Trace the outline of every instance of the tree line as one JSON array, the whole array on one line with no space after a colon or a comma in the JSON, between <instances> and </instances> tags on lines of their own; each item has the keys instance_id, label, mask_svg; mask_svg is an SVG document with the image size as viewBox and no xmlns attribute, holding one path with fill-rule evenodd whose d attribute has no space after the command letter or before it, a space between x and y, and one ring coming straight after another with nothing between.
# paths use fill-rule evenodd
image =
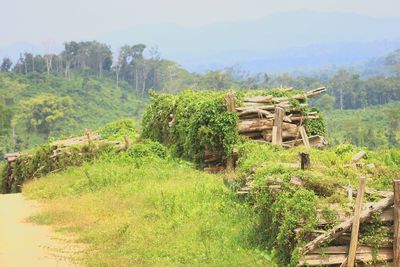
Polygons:
<instances>
[{"instance_id":1,"label":"tree line","mask_svg":"<svg viewBox=\"0 0 400 267\"><path fill-rule=\"evenodd\" d=\"M199 90L209 89L220 90L232 88L258 89L283 86L298 89L309 89L323 85L328 88L328 94L318 100L315 104L325 109L351 109L364 108L368 106L385 104L391 101L400 99L400 49L391 53L384 58L385 65L392 70L393 75L380 75L364 79L356 72L344 69L332 73L321 75L291 75L287 73L273 75L266 73L251 74L236 67L228 67L222 70L210 71L203 73L192 73L186 70L173 61L162 59L157 48L148 48L145 44L123 45L114 55L109 45L94 41L77 42L72 41L64 43L64 49L58 54L35 55L27 52L21 54L19 59L14 63L8 58L3 59L0 68L0 72L11 72L23 75L27 75L31 73L42 73L50 75L57 75L69 80L73 75L80 76L94 76L100 78L105 76L114 80L117 87L123 83L128 84L131 89L146 95L150 89L160 92L178 92L189 87Z\"/></svg>"}]
</instances>

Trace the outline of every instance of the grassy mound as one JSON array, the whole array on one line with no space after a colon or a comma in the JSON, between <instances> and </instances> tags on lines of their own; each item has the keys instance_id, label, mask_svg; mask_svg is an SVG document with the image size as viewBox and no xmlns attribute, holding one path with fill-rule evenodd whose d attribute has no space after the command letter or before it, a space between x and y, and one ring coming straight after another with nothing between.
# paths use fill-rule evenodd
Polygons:
<instances>
[{"instance_id":1,"label":"grassy mound","mask_svg":"<svg viewBox=\"0 0 400 267\"><path fill-rule=\"evenodd\" d=\"M31 181L24 185L23 192L27 197L45 200L46 206L43 212L33 218L35 222L55 225L60 231L73 232L79 237L79 241L89 244L84 264L91 266L174 266L178 265L213 266L262 266L271 265L269 255L253 245L256 214L250 205L237 199L234 193L224 186L221 177L194 170L189 163L170 158L161 145L152 142L145 144L134 144L130 150L116 154L108 153L94 163L85 163L80 167L72 167L63 172L49 175L38 180Z\"/></svg>"}]
</instances>

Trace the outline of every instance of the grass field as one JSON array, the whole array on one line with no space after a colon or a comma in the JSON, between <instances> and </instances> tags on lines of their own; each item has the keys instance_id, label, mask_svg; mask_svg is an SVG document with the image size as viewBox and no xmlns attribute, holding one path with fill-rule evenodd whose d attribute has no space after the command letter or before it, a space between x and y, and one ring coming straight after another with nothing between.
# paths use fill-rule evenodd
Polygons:
<instances>
[{"instance_id":1,"label":"grass field","mask_svg":"<svg viewBox=\"0 0 400 267\"><path fill-rule=\"evenodd\" d=\"M193 169L189 163L168 159L163 159L154 155L133 158L127 152L116 155L108 155L95 163L87 163L80 167L73 167L64 172L49 175L38 180L27 183L23 189L23 193L30 198L41 199L44 204L44 210L32 219L37 223L54 225L57 230L76 234L79 238L79 242L87 243L89 248L86 252L84 266L175 266L179 265L210 266L273 266L270 255L255 243L257 216L249 205L238 200L234 193L225 186L221 176L207 174Z\"/></svg>"}]
</instances>

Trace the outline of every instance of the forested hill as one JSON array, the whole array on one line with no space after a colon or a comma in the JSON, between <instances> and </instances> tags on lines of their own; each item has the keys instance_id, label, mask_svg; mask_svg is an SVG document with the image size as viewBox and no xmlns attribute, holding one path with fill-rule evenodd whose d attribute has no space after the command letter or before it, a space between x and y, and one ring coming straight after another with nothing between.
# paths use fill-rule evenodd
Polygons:
<instances>
[{"instance_id":1,"label":"forested hill","mask_svg":"<svg viewBox=\"0 0 400 267\"><path fill-rule=\"evenodd\" d=\"M148 100L136 92L126 83L122 83L117 87L114 81L108 78L74 76L67 79L60 76L35 73L24 75L9 73L0 73L0 108L2 112L0 123L0 142L1 152L26 149L32 145L43 142L49 137L57 138L74 134L83 133L85 129L95 129L108 122L124 117L139 118Z\"/></svg>"},{"instance_id":2,"label":"forested hill","mask_svg":"<svg viewBox=\"0 0 400 267\"><path fill-rule=\"evenodd\" d=\"M365 109L371 106L383 105L396 100L400 100L400 49L389 54L379 62L380 71L373 75L374 70L370 70L372 74L365 78L352 69L340 69L333 72L318 72L314 75L261 73L251 74L235 67L226 68L222 70L203 73L191 73L172 61L161 58L157 49L147 47L143 44L123 45L114 55L108 45L94 41L76 42L72 41L64 43L64 48L59 54L42 54L22 53L18 61L13 62L8 58L3 58L0 67L0 158L7 152L27 149L35 144L44 142L49 138L58 138L72 134L82 134L83 130L97 128L105 123L124 117L131 117L139 119L148 101L148 91L177 93L187 88L196 90L261 89L276 87L291 87L308 90L322 85L327 87L329 93L310 104L329 112L333 109ZM399 137L384 130L379 135L381 139L389 133L388 141L375 143L368 147L399 145ZM392 112L386 114L393 114L382 129L391 129L393 125L400 125L400 117L397 105L391 105Z\"/></svg>"}]
</instances>

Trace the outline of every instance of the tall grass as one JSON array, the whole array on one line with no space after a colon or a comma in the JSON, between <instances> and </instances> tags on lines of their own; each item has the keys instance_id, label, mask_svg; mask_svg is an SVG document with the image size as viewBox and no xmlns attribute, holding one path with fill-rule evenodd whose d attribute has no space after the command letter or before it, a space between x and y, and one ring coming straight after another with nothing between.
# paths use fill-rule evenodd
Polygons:
<instances>
[{"instance_id":1,"label":"tall grass","mask_svg":"<svg viewBox=\"0 0 400 267\"><path fill-rule=\"evenodd\" d=\"M109 155L94 163L86 163L80 167L73 167L61 173L53 174L26 184L23 189L24 194L31 198L41 198L46 204L42 212L33 218L38 223L55 225L58 230L77 234L81 242L89 243L89 248L86 252L84 265L93 266L172 266L180 265L211 266L271 266L270 256L252 242L257 221L255 212L248 204L238 201L235 195L223 185L222 177L203 173L195 170L187 163L169 159L163 159L155 155L147 155L133 158L130 152L117 155Z\"/></svg>"}]
</instances>

